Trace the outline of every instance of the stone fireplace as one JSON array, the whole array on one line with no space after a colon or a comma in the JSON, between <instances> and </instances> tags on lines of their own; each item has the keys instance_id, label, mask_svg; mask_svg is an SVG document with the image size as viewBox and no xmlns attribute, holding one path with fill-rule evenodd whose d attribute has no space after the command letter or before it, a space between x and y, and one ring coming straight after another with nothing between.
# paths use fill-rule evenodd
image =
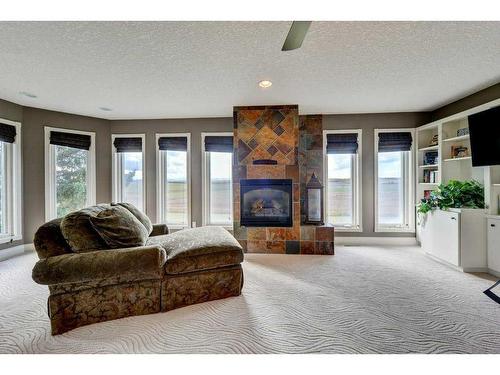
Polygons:
<instances>
[{"instance_id":1,"label":"stone fireplace","mask_svg":"<svg viewBox=\"0 0 500 375\"><path fill-rule=\"evenodd\" d=\"M304 207L305 186L313 172L323 182L323 159L322 116L299 116L297 105L234 107L233 200L234 234L246 252L303 254L334 254L334 229L330 226L315 226L302 224L305 218Z\"/></svg>"},{"instance_id":2,"label":"stone fireplace","mask_svg":"<svg viewBox=\"0 0 500 375\"><path fill-rule=\"evenodd\" d=\"M244 179L240 181L240 225L248 227L293 227L292 188L292 179Z\"/></svg>"}]
</instances>

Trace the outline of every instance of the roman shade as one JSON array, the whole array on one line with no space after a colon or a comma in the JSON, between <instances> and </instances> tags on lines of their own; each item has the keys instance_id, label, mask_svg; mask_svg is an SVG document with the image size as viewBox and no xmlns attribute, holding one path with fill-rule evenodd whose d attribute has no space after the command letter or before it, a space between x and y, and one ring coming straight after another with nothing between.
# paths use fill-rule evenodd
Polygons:
<instances>
[{"instance_id":1,"label":"roman shade","mask_svg":"<svg viewBox=\"0 0 500 375\"><path fill-rule=\"evenodd\" d=\"M158 142L159 150L164 151L170 150L171 151L187 151L187 137L159 137Z\"/></svg>"},{"instance_id":2,"label":"roman shade","mask_svg":"<svg viewBox=\"0 0 500 375\"><path fill-rule=\"evenodd\" d=\"M10 143L14 143L15 141L16 134L16 130L15 126L6 124L0 123L0 141L3 142Z\"/></svg>"},{"instance_id":3,"label":"roman shade","mask_svg":"<svg viewBox=\"0 0 500 375\"><path fill-rule=\"evenodd\" d=\"M205 151L214 152L218 152L233 153L233 136L205 136L204 140Z\"/></svg>"},{"instance_id":4,"label":"roman shade","mask_svg":"<svg viewBox=\"0 0 500 375\"><path fill-rule=\"evenodd\" d=\"M130 152L142 152L142 138L138 137L117 137L116 139L115 137L113 144L115 147L117 153Z\"/></svg>"},{"instance_id":5,"label":"roman shade","mask_svg":"<svg viewBox=\"0 0 500 375\"><path fill-rule=\"evenodd\" d=\"M69 147L86 150L89 150L91 145L91 139L90 135L81 134L55 131L50 131L50 144L55 145Z\"/></svg>"},{"instance_id":6,"label":"roman shade","mask_svg":"<svg viewBox=\"0 0 500 375\"><path fill-rule=\"evenodd\" d=\"M378 147L378 151L381 152L411 151L412 141L412 136L410 132L383 132L379 134Z\"/></svg>"},{"instance_id":7,"label":"roman shade","mask_svg":"<svg viewBox=\"0 0 500 375\"><path fill-rule=\"evenodd\" d=\"M342 134L327 134L327 145L326 149L328 154L356 154L358 149L358 133L344 133Z\"/></svg>"}]
</instances>

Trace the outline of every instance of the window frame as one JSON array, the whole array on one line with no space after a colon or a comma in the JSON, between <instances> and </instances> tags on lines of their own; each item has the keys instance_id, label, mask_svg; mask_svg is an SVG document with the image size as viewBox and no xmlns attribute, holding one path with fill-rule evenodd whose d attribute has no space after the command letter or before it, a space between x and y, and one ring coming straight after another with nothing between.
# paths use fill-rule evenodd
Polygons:
<instances>
[{"instance_id":1,"label":"window frame","mask_svg":"<svg viewBox=\"0 0 500 375\"><path fill-rule=\"evenodd\" d=\"M88 151L87 166L87 199L86 206L91 206L96 204L96 171L95 132L84 131L64 128L59 128L48 126L44 126L45 138L45 217L46 221L54 220L57 216L55 161L55 147L51 147L50 140L50 132L53 131L87 135L91 137L91 144Z\"/></svg>"},{"instance_id":2,"label":"window frame","mask_svg":"<svg viewBox=\"0 0 500 375\"><path fill-rule=\"evenodd\" d=\"M328 165L327 142L327 134L357 134L358 144L358 148L357 153L352 155L352 165L351 174L353 178L353 225L340 225L330 224L334 226L336 231L341 232L363 232L362 201L362 152L363 148L362 137L362 129L344 129L340 130L337 129L333 130L323 130L323 171L325 178L324 189L324 208L323 206L325 222L327 222L328 218Z\"/></svg>"},{"instance_id":3,"label":"window frame","mask_svg":"<svg viewBox=\"0 0 500 375\"><path fill-rule=\"evenodd\" d=\"M22 146L21 123L5 119L0 119L2 123L16 127L16 135L14 143L5 143L7 149L6 153L5 168L6 182L5 180L6 190L6 221L7 233L0 234L0 244L3 244L15 241L19 241L23 239L22 234L22 154Z\"/></svg>"},{"instance_id":4,"label":"window frame","mask_svg":"<svg viewBox=\"0 0 500 375\"><path fill-rule=\"evenodd\" d=\"M374 219L375 226L374 231L377 233L415 233L415 159L415 128L394 128L392 129L374 129L374 212L375 216ZM402 165L404 178L408 180L405 182L404 199L405 203L404 208L404 222L403 226L399 225L379 224L378 183L378 135L381 133L390 133L392 132L407 132L411 133L413 139L411 148L408 154L404 158ZM408 170L405 170L404 165L408 165Z\"/></svg>"},{"instance_id":5,"label":"window frame","mask_svg":"<svg viewBox=\"0 0 500 375\"><path fill-rule=\"evenodd\" d=\"M146 162L145 158L146 142L146 137L144 132L139 134L112 134L111 137L112 161L112 200L115 202L122 202L122 176L123 172L121 166L122 160L121 153L116 152L116 148L114 145L114 140L118 138L141 138L142 142L142 196L143 212L146 212Z\"/></svg>"},{"instance_id":6,"label":"window frame","mask_svg":"<svg viewBox=\"0 0 500 375\"><path fill-rule=\"evenodd\" d=\"M175 230L180 229L190 228L192 221L192 210L191 193L192 189L191 184L191 133L155 133L156 155L156 183L157 187L156 192L156 196L157 222L165 224L171 229ZM170 224L166 222L162 208L164 202L165 190L164 183L162 185L164 165L164 159L161 155L161 151L159 148L158 142L161 137L187 137L187 151L186 149L187 157L187 186L188 184L187 211L188 221L187 225Z\"/></svg>"},{"instance_id":7,"label":"window frame","mask_svg":"<svg viewBox=\"0 0 500 375\"><path fill-rule=\"evenodd\" d=\"M230 210L232 219L230 224L219 224L210 222L210 152L205 151L205 137L210 136L234 136L233 132L201 132L201 144L202 166L202 226L223 226L224 228L232 230L234 221L233 202L233 186L232 165L231 161L231 176L230 193L231 199Z\"/></svg>"}]
</instances>

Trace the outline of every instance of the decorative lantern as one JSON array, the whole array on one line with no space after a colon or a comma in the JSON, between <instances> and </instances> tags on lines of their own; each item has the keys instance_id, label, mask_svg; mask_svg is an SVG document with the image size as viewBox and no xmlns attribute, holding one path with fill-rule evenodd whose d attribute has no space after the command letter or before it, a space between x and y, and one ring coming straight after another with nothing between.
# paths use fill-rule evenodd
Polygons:
<instances>
[{"instance_id":1,"label":"decorative lantern","mask_svg":"<svg viewBox=\"0 0 500 375\"><path fill-rule=\"evenodd\" d=\"M306 215L305 224L322 225L324 224L323 215L323 186L319 180L313 172L310 181L306 184L306 188L305 207Z\"/></svg>"}]
</instances>

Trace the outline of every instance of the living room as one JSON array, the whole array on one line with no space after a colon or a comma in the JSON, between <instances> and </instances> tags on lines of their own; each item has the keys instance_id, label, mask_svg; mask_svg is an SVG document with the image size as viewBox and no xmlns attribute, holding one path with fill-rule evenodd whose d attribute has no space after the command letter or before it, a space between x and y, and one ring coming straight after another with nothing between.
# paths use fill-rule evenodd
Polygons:
<instances>
[{"instance_id":1,"label":"living room","mask_svg":"<svg viewBox=\"0 0 500 375\"><path fill-rule=\"evenodd\" d=\"M136 21L134 17L114 21L0 21L0 279L0 354L174 353L179 354L397 354L498 354L500 350L500 109L500 49L500 21L333 21L287 17L282 21L155 21Z\"/></svg>"}]
</instances>

